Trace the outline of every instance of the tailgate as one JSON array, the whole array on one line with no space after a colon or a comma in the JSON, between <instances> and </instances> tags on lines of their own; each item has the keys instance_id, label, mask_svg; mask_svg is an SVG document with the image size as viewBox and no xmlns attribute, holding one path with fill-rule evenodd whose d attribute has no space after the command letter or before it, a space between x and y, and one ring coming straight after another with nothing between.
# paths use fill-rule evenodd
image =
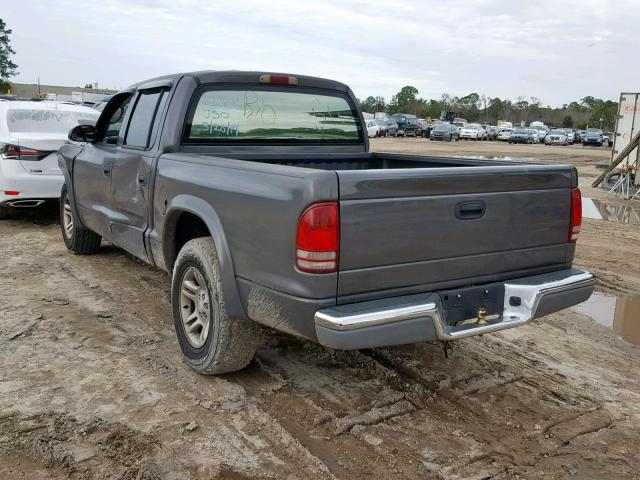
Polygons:
<instances>
[{"instance_id":1,"label":"tailgate","mask_svg":"<svg viewBox=\"0 0 640 480\"><path fill-rule=\"evenodd\" d=\"M470 284L477 280L487 281L508 278L516 272L538 272L571 263L573 244L567 243L571 203L571 188L578 181L574 169L568 166L526 165L494 166L338 172L340 191L341 242L338 296L394 290L400 292L404 289L417 286L443 288Z\"/></svg>"}]
</instances>

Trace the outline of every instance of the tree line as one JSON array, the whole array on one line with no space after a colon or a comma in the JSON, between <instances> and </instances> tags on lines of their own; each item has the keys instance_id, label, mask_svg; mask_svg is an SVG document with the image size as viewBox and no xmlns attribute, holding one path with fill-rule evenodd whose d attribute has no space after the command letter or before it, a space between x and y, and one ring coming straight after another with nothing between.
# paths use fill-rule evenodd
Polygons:
<instances>
[{"instance_id":1,"label":"tree line","mask_svg":"<svg viewBox=\"0 0 640 480\"><path fill-rule=\"evenodd\" d=\"M445 93L438 100L418 98L419 90L412 86L404 86L387 104L382 96L371 96L359 101L363 111L373 113L377 112L413 114L420 118L440 119L441 112L454 112L457 117L463 118L470 122L486 122L497 125L498 120L509 121L518 126L522 120L528 125L531 121L541 121L548 125L583 129L588 127L601 128L608 130L614 130L618 106L617 102L588 96L560 107L543 106L541 100L535 97L519 97L514 100L488 97L474 92L462 97L453 96Z\"/></svg>"}]
</instances>

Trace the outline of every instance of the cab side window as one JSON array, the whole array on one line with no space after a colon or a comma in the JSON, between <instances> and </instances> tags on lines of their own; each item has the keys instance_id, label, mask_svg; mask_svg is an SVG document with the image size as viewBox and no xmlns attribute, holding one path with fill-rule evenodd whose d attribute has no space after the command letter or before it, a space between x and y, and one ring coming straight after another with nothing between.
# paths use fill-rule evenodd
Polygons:
<instances>
[{"instance_id":1,"label":"cab side window","mask_svg":"<svg viewBox=\"0 0 640 480\"><path fill-rule=\"evenodd\" d=\"M147 148L151 140L152 129L159 105L164 92L160 89L155 91L143 92L139 95L130 119L125 140L125 145L141 148Z\"/></svg>"}]
</instances>

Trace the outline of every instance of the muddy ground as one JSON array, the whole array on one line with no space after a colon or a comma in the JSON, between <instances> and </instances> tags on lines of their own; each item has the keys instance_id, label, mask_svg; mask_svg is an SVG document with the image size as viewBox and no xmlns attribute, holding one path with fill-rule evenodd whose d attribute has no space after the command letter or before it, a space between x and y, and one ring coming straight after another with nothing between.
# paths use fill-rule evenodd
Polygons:
<instances>
[{"instance_id":1,"label":"muddy ground","mask_svg":"<svg viewBox=\"0 0 640 480\"><path fill-rule=\"evenodd\" d=\"M552 315L523 328L457 342L452 357L445 359L441 346L427 344L354 352L335 352L273 332L264 332L264 344L253 363L240 373L218 377L198 376L182 361L170 318L168 275L141 263L106 244L98 255L84 257L68 254L62 242L54 210L3 221L0 225L0 479L265 479L269 478L442 479L640 478L640 350L588 318L570 310ZM579 242L576 264L599 274L598 288L615 293L640 293L640 227L587 219ZM584 194L601 199L603 192L588 187L597 173L594 164L608 161L609 150L577 147L513 146L491 143L433 143L417 139L375 139L372 149L443 155L519 155L554 162L572 162L579 168Z\"/></svg>"}]
</instances>

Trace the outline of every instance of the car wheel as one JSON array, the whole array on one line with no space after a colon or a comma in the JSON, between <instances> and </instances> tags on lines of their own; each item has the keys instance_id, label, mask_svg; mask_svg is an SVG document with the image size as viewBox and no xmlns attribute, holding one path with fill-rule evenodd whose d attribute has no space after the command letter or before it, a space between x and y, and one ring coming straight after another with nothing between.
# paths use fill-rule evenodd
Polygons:
<instances>
[{"instance_id":1,"label":"car wheel","mask_svg":"<svg viewBox=\"0 0 640 480\"><path fill-rule=\"evenodd\" d=\"M67 248L74 253L79 254L92 254L98 251L101 243L102 237L94 232L81 226L75 217L71 206L66 187L63 187L60 202L60 223L64 242Z\"/></svg>"},{"instance_id":2,"label":"car wheel","mask_svg":"<svg viewBox=\"0 0 640 480\"><path fill-rule=\"evenodd\" d=\"M7 219L10 215L11 209L8 207L0 206L0 220Z\"/></svg>"},{"instance_id":3,"label":"car wheel","mask_svg":"<svg viewBox=\"0 0 640 480\"><path fill-rule=\"evenodd\" d=\"M260 329L253 321L230 319L226 311L218 259L214 243L211 237L203 237L190 240L181 249L175 264L172 277L172 306L175 331L185 360L197 372L208 375L228 373L242 369L250 363L260 343Z\"/></svg>"}]
</instances>

